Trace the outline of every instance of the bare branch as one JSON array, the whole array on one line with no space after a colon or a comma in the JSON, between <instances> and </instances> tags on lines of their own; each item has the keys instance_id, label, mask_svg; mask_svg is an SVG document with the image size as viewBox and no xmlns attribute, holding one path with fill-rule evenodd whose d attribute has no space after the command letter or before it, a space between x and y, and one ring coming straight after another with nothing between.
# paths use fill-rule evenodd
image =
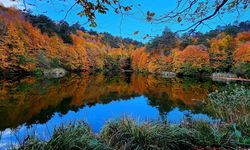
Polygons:
<instances>
[{"instance_id":1,"label":"bare branch","mask_svg":"<svg viewBox=\"0 0 250 150\"><path fill-rule=\"evenodd\" d=\"M69 11L68 9L63 20L65 20L67 17L69 13L77 3L76 1L69 9Z\"/></svg>"},{"instance_id":2,"label":"bare branch","mask_svg":"<svg viewBox=\"0 0 250 150\"><path fill-rule=\"evenodd\" d=\"M223 0L221 4L220 5L216 7L215 11L213 12L214 13L198 21L192 25L187 28L182 30L178 30L177 32L183 32L191 29L192 28L193 28L191 32L194 32L200 24L201 24L205 21L210 19L216 15L219 11L228 1L229 0Z\"/></svg>"}]
</instances>

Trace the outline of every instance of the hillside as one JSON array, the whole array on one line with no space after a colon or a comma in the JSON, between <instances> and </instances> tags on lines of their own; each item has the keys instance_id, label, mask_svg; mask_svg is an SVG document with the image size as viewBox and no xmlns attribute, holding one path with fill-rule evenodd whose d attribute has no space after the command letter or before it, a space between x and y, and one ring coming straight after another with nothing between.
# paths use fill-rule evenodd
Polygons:
<instances>
[{"instance_id":1,"label":"hillside","mask_svg":"<svg viewBox=\"0 0 250 150\"><path fill-rule=\"evenodd\" d=\"M63 30L58 33L50 32L46 32L40 28L35 26L37 24L28 22L26 16L14 9L8 9L0 6L0 32L1 36L0 45L0 68L1 72L9 73L22 72L30 73L33 72L37 73L41 72L45 69L57 67L62 67L69 71L92 71L108 69L113 69L112 63L115 62L118 68L122 70L124 68L129 68L126 63L129 63L129 56L136 46L133 44L128 43L119 45L119 47L113 48L109 44L101 42L104 36L103 34L93 35L79 30L75 30L75 33L69 33ZM43 27L50 27L51 24L45 23Z\"/></svg>"},{"instance_id":2,"label":"hillside","mask_svg":"<svg viewBox=\"0 0 250 150\"><path fill-rule=\"evenodd\" d=\"M204 34L200 33L194 33L190 36L179 36L168 30L164 31L162 35L153 39L144 46L142 43L127 38L125 39L115 37L107 33L97 33L93 31L87 31L78 24L70 26L65 22L61 22L57 24L45 16L35 16L28 14L24 14L14 9L0 7L0 69L2 74L19 73L33 73L40 74L47 69L61 67L71 72L78 71L93 71L118 72L132 69L137 72L146 72L160 74L167 72L174 72L181 75L195 75L210 74L213 72L230 72L235 73L240 77L250 77L250 26L249 22L245 22L241 23L237 26L231 26L221 27Z\"/></svg>"}]
</instances>

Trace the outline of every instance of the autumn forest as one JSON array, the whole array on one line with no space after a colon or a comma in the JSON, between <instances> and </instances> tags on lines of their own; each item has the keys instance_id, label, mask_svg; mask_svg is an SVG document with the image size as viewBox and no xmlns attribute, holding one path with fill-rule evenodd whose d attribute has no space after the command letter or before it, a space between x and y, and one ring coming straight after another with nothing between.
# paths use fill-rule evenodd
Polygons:
<instances>
[{"instance_id":1,"label":"autumn forest","mask_svg":"<svg viewBox=\"0 0 250 150\"><path fill-rule=\"evenodd\" d=\"M192 150L205 149L250 149L250 21L248 9L250 2L246 0L222 0L210 1L206 0L168 1L166 7L176 6L172 11L166 12L163 8L163 4L157 1L151 6L150 1L135 2L131 0L125 2L117 0L78 0L74 1L60 0L51 1L35 0L4 0L0 4L0 149L27 150L25 149L54 150L68 149L76 150L80 149L89 150L151 150L167 149L171 150L188 149ZM53 14L49 11L54 10L50 5L65 9ZM139 24L138 14L142 14L144 24ZM238 15L237 19L232 19L232 12ZM64 19L56 20L61 17L60 12L64 14ZM141 11L143 7L150 9L145 12ZM85 25L79 19L88 20ZM40 14L39 9L48 9ZM117 21L116 15L120 15L121 19ZM80 11L75 15L76 6ZM132 24L128 17L134 18ZM164 10L161 16L159 10ZM53 5L58 2L62 5ZM153 31L150 34L144 31ZM215 22L209 24L211 20Z\"/></svg>"},{"instance_id":2,"label":"autumn forest","mask_svg":"<svg viewBox=\"0 0 250 150\"><path fill-rule=\"evenodd\" d=\"M174 72L181 75L208 75L214 72L232 72L241 77L249 77L250 73L249 67L250 55L249 46L250 48L250 22L243 22L233 25L224 26L208 32L204 34L197 32L190 35L186 34L179 36L166 28L162 34L154 38L145 44L128 38L115 37L107 33L98 33L94 31L87 31L77 23L71 26L66 22L61 22L57 24L45 16L35 16L28 14L24 14L14 9L1 7L0 19L1 43L0 66L1 72L5 73L9 72L14 73L19 72L40 74L43 69L55 67L62 67L71 72L80 71L122 71L133 70L137 72L145 72L159 74L166 72Z\"/></svg>"}]
</instances>

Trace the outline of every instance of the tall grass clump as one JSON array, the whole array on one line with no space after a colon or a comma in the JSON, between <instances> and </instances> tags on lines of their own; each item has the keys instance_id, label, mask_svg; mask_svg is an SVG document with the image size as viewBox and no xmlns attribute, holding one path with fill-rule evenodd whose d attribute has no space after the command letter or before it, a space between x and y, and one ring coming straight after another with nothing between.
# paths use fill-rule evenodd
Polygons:
<instances>
[{"instance_id":1,"label":"tall grass clump","mask_svg":"<svg viewBox=\"0 0 250 150\"><path fill-rule=\"evenodd\" d=\"M192 123L192 127L191 127L193 131L195 140L195 145L200 148L205 148L203 147L210 148L223 148L225 149L238 148L240 145L238 138L238 135L237 135L239 131L234 128L233 127L232 125L228 124L218 123L212 124L202 121L197 121Z\"/></svg>"},{"instance_id":2,"label":"tall grass clump","mask_svg":"<svg viewBox=\"0 0 250 150\"><path fill-rule=\"evenodd\" d=\"M241 132L239 133L241 136L245 136L247 138L244 138L242 142L245 143L249 143L250 145L250 91L249 87L247 87L235 84L230 84L225 87L218 90L210 94L209 94L208 98L205 102L205 109L215 116L215 117L220 118L225 122L230 124L234 124L237 128L239 128Z\"/></svg>"},{"instance_id":3,"label":"tall grass clump","mask_svg":"<svg viewBox=\"0 0 250 150\"><path fill-rule=\"evenodd\" d=\"M114 150L155 150L164 149L168 150L197 149L236 149L242 147L246 148L250 146L241 142L241 136L239 131L236 126L228 124L213 124L208 122L187 120L180 124L171 124L161 121L140 123L128 118L123 118L121 119L107 122L99 134L94 135L87 124L83 123L78 123L60 127L55 129L54 133L50 140L46 141L39 140L35 137L29 138L17 149L24 150L65 150L63 149L72 150Z\"/></svg>"},{"instance_id":4,"label":"tall grass clump","mask_svg":"<svg viewBox=\"0 0 250 150\"><path fill-rule=\"evenodd\" d=\"M55 128L54 132L50 140L49 141L45 141L39 140L38 139L34 137L30 138L26 141L24 143L19 149L22 150L79 150L104 150L108 149L106 145L97 139L91 131L90 127L84 123L78 123L80 122L76 123L72 123L66 126L63 125L57 128Z\"/></svg>"},{"instance_id":5,"label":"tall grass clump","mask_svg":"<svg viewBox=\"0 0 250 150\"><path fill-rule=\"evenodd\" d=\"M249 146L239 143L239 131L230 124L215 124L209 123L205 121L184 121L184 123L172 125L164 122L145 122L141 124L130 119L124 118L123 119L109 122L104 126L100 134L100 138L110 147L114 149L124 149L128 150L135 149L141 150L144 149L148 150L155 149L168 149L175 150L184 149L217 148L222 148L226 149L233 148L237 148L241 146L245 147Z\"/></svg>"},{"instance_id":6,"label":"tall grass clump","mask_svg":"<svg viewBox=\"0 0 250 150\"><path fill-rule=\"evenodd\" d=\"M139 123L127 118L122 118L124 119L109 122L104 126L100 134L100 138L104 140L109 146L115 149L163 149L161 148L168 149L180 149L194 146L190 142L192 139L191 132L185 128L181 128L177 126L170 126L165 123L157 122L145 122L139 125Z\"/></svg>"}]
</instances>

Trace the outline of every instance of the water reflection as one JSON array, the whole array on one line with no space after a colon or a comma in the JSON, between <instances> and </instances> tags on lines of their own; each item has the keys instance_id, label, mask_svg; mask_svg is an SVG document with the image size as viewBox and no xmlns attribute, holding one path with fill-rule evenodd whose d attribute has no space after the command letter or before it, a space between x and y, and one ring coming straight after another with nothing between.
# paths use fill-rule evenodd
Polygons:
<instances>
[{"instance_id":1,"label":"water reflection","mask_svg":"<svg viewBox=\"0 0 250 150\"><path fill-rule=\"evenodd\" d=\"M56 113L63 115L70 111L77 112L85 106L92 106L98 104L106 104L115 101L122 103L121 100L141 99L137 97L144 96L144 102L146 97L146 105L157 108L160 115L164 115L176 108L183 110L191 110L195 113L200 113L199 104L200 100L206 98L209 92L215 89L216 85L210 80L179 79L181 78L166 79L149 75L126 74L114 76L105 76L101 74L95 75L73 75L59 79L38 79L34 77L28 77L18 81L4 80L0 80L0 130L4 130L7 128L15 128L25 123L25 124L30 125L36 123L46 123ZM136 111L143 105L138 105L139 106L128 111ZM117 106L112 106L110 110L115 111ZM131 103L130 106L135 105L135 103Z\"/></svg>"}]
</instances>

